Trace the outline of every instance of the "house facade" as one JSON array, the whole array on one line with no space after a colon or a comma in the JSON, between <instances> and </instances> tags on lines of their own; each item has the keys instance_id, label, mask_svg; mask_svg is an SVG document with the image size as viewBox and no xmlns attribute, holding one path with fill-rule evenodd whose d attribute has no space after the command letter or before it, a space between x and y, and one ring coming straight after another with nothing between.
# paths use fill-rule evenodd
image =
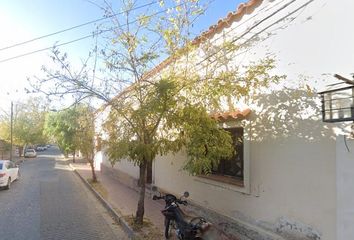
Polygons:
<instances>
[{"instance_id":1,"label":"house facade","mask_svg":"<svg viewBox=\"0 0 354 240\"><path fill-rule=\"evenodd\" d=\"M341 74L347 76L354 71L354 34L352 30L354 2L349 0L334 1L316 0L251 0L243 4L196 39L195 60L199 66L209 65L213 56L220 53L233 58L227 63L231 66L247 65L264 58L271 57L275 59L276 68L272 70L275 74L286 75L285 79L267 89L263 89L244 99L237 110L216 116L224 128L232 133L237 154L232 161L221 161L210 176L193 176L181 169L188 155L184 152L157 157L148 170L149 181L164 191L178 195L188 190L196 211L207 213L214 218L217 226L231 232L247 230L249 239L290 239L343 240L354 239L354 192L350 190L354 183L354 140L349 137L351 131L349 123L322 123L321 104L320 99L316 93L337 80L332 75ZM103 151L101 170L114 171L121 180L130 185L136 185L139 174L138 167L124 159L112 166ZM221 47L224 42L231 42L239 47L236 55L230 55ZM159 72L167 71L166 63L157 67Z\"/></svg>"}]
</instances>

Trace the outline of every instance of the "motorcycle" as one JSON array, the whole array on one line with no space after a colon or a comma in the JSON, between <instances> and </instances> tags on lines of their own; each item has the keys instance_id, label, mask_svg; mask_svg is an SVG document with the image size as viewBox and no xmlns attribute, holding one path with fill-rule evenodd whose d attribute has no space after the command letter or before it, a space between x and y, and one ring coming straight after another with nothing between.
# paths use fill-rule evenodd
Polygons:
<instances>
[{"instance_id":1,"label":"motorcycle","mask_svg":"<svg viewBox=\"0 0 354 240\"><path fill-rule=\"evenodd\" d=\"M165 202L165 208L161 211L165 218L164 221L165 230L164 233L166 239L170 239L173 229L178 239L183 240L203 240L202 236L204 232L208 230L211 224L201 217L195 217L188 221L185 215L179 206L180 205L188 205L188 202L184 199L189 197L189 193L185 192L182 197L178 198L172 194L168 194L164 195L159 192L159 196L153 194L153 200L158 200L163 199ZM153 187L153 191L157 192L157 188Z\"/></svg>"}]
</instances>

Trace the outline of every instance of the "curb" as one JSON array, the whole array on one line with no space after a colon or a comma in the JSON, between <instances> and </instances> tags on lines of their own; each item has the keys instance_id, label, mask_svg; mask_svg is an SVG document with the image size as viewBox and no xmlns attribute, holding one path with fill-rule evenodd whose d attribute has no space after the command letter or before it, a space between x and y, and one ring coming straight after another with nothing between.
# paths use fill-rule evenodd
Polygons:
<instances>
[{"instance_id":1,"label":"curb","mask_svg":"<svg viewBox=\"0 0 354 240\"><path fill-rule=\"evenodd\" d=\"M100 202L102 205L108 212L111 216L116 222L120 223L124 231L128 234L129 238L135 238L136 236L135 232L133 230L120 214L117 213L108 201L107 201L90 185L87 180L83 178L75 168L70 163L69 166L82 181L86 186L95 196Z\"/></svg>"}]
</instances>

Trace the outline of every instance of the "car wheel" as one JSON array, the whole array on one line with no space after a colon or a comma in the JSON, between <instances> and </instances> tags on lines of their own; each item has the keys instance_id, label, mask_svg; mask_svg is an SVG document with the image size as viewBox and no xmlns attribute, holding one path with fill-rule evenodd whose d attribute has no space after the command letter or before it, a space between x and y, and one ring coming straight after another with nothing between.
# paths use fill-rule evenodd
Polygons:
<instances>
[{"instance_id":1,"label":"car wheel","mask_svg":"<svg viewBox=\"0 0 354 240\"><path fill-rule=\"evenodd\" d=\"M9 190L11 186L11 177L10 179L9 177L8 182L5 188L5 189Z\"/></svg>"}]
</instances>

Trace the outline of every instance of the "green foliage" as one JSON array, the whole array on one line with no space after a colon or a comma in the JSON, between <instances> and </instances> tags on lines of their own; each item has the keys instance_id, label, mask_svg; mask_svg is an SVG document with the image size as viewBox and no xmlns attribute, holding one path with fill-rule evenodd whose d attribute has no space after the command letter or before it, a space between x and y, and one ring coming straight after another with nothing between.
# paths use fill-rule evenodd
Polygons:
<instances>
[{"instance_id":1,"label":"green foliage","mask_svg":"<svg viewBox=\"0 0 354 240\"><path fill-rule=\"evenodd\" d=\"M76 134L76 139L77 147L86 158L88 161L92 162L94 157L95 144L94 139L95 135L95 131L94 120L95 118L93 109L90 106L86 105L79 105L76 110L79 114L77 119L78 127Z\"/></svg>"},{"instance_id":2,"label":"green foliage","mask_svg":"<svg viewBox=\"0 0 354 240\"><path fill-rule=\"evenodd\" d=\"M18 103L14 105L13 124L13 143L16 145L23 146L27 144L42 144L47 142L47 138L43 132L46 112L45 106L43 106L43 99L39 98L31 98L25 103ZM2 118L0 122L0 138L10 142L10 114L6 118Z\"/></svg>"},{"instance_id":3,"label":"green foliage","mask_svg":"<svg viewBox=\"0 0 354 240\"><path fill-rule=\"evenodd\" d=\"M217 164L221 158L229 158L233 153L232 139L229 133L220 128L218 123L210 117L209 112L222 112L226 105L229 110L233 110L235 100L244 98L268 87L273 83L276 83L285 76L274 75L270 73L274 66L274 59L267 58L256 63L252 63L242 69L225 71L214 71L206 76L201 76L194 72L186 74L174 74L170 70L152 81L142 81L135 84L123 95L112 102L110 114L104 126L105 130L108 134L108 138L105 143L107 148L109 158L113 164L123 158L127 158L138 165L145 161L153 161L158 154L176 153L185 147L188 157L183 168L193 174L210 173L213 165Z\"/></svg>"},{"instance_id":4,"label":"green foliage","mask_svg":"<svg viewBox=\"0 0 354 240\"><path fill-rule=\"evenodd\" d=\"M183 146L187 148L188 160L185 165L185 169L194 174L207 173L211 171L212 164L217 162L222 158L229 157L232 153L232 141L230 135L225 131L219 128L217 122L210 118L202 104L189 104L188 99L181 94L178 78L166 78L151 84L144 85L144 101L139 103L135 102L135 107L131 107L134 103L124 104L118 104L112 109L104 127L109 136L106 142L107 150L109 158L113 163L123 158L127 158L136 164L140 164L143 161L153 161L158 154L166 154L170 152L179 152ZM130 96L129 101L135 101Z\"/></svg>"},{"instance_id":5,"label":"green foliage","mask_svg":"<svg viewBox=\"0 0 354 240\"><path fill-rule=\"evenodd\" d=\"M93 159L94 143L94 114L92 109L88 105L79 104L79 105L57 112L53 112L48 114L46 119L45 126L45 133L49 136L55 139L59 146L61 150L67 153L72 152L76 150L80 150L85 157L89 160Z\"/></svg>"},{"instance_id":6,"label":"green foliage","mask_svg":"<svg viewBox=\"0 0 354 240\"><path fill-rule=\"evenodd\" d=\"M232 139L229 133L218 126L217 122L207 114L206 109L191 107L185 107L183 113L182 120L182 124L185 140L185 146L187 151L188 159L183 168L193 174L207 174L211 173L212 166L217 164L221 158L227 158L231 157L233 149Z\"/></svg>"},{"instance_id":7,"label":"green foliage","mask_svg":"<svg viewBox=\"0 0 354 240\"><path fill-rule=\"evenodd\" d=\"M177 6L168 9L167 14L149 14L145 11L133 11L138 1L125 0L121 2L125 13L111 19L113 24L104 29L115 29L111 31L104 31L104 39L110 39L104 47L98 51L97 46L90 56L95 56L92 70L88 68L89 57L83 67L77 71L73 70L65 54L61 54L56 48L53 52L53 62L60 65L56 71L44 67L45 77L38 82L37 86L48 86L48 95L59 95L77 93L78 100L93 96L104 101L109 113L103 127L108 136L104 142L108 156L112 164L125 157L140 167L141 187L137 216L137 220L142 224L146 163L153 161L158 154L176 153L185 147L188 157L184 169L193 174L210 173L213 164L233 154L232 142L229 133L221 129L218 123L209 117L209 113L231 111L236 108L235 103L256 93L279 81L283 76L272 75L271 71L274 67L274 60L269 58L244 66L236 62L237 50L241 48L232 42L202 41L197 44L190 39L190 28L197 17L205 11L199 0L175 0L171 2L159 1L161 10L171 5ZM107 16L117 16L112 6L108 5L104 9ZM105 67L102 71L96 71L97 59L104 59ZM86 129L91 129L91 123L81 117L84 123L75 123ZM86 135L79 138L88 140L93 136L89 130ZM96 77L99 72L106 73L102 78ZM169 57L166 61L160 62L164 57ZM93 76L88 75L92 72Z\"/></svg>"},{"instance_id":8,"label":"green foliage","mask_svg":"<svg viewBox=\"0 0 354 240\"><path fill-rule=\"evenodd\" d=\"M79 113L74 108L70 108L57 112L52 112L47 115L45 123L45 132L47 136L53 138L56 142L61 150L66 154L75 150L76 144L76 132L78 128L77 118Z\"/></svg>"}]
</instances>

